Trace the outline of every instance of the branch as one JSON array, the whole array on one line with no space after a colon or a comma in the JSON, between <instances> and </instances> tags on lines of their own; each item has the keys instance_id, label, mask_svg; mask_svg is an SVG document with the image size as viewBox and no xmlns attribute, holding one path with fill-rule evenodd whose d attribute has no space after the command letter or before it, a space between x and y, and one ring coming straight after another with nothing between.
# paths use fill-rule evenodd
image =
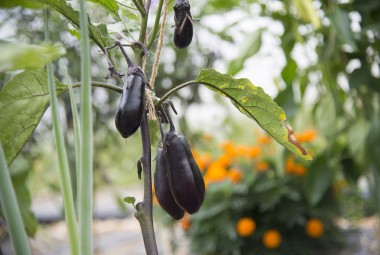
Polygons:
<instances>
[{"instance_id":1,"label":"branch","mask_svg":"<svg viewBox=\"0 0 380 255\"><path fill-rule=\"evenodd\" d=\"M140 128L141 132L143 150L143 154L141 160L143 166L144 178L144 195L143 202L138 203L136 206L136 210L135 217L139 221L142 232L146 253L150 255L158 255L158 253L154 231L152 211L152 188L151 165L151 145L149 131L148 121L146 112L144 113Z\"/></svg>"},{"instance_id":2,"label":"branch","mask_svg":"<svg viewBox=\"0 0 380 255\"><path fill-rule=\"evenodd\" d=\"M122 93L122 88L117 86L112 85L107 83L95 81L91 81L91 85L97 87L101 87L114 91L118 93ZM73 88L80 87L82 84L82 82L75 82L77 83L73 83L72 86Z\"/></svg>"},{"instance_id":3,"label":"branch","mask_svg":"<svg viewBox=\"0 0 380 255\"><path fill-rule=\"evenodd\" d=\"M174 93L179 90L185 87L196 84L202 83L203 82L195 81L197 80L193 80L179 85L175 87L170 90L162 97L156 102L155 103L154 105L156 109L164 102ZM212 84L205 84L208 85L213 86ZM206 83L203 83L204 84Z\"/></svg>"},{"instance_id":4,"label":"branch","mask_svg":"<svg viewBox=\"0 0 380 255\"><path fill-rule=\"evenodd\" d=\"M140 13L142 17L146 16L147 13L146 12L143 5L142 5L140 0L132 0L134 4Z\"/></svg>"}]
</instances>

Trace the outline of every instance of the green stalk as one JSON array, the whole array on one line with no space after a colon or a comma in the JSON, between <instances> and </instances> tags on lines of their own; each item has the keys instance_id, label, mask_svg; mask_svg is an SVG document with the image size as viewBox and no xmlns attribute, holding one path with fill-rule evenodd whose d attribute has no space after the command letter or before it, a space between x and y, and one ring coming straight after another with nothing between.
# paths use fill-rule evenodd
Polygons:
<instances>
[{"instance_id":1,"label":"green stalk","mask_svg":"<svg viewBox=\"0 0 380 255\"><path fill-rule=\"evenodd\" d=\"M82 82L81 91L81 134L82 144L80 156L81 169L79 175L78 211L80 238L80 255L92 255L92 220L93 216L92 212L93 196L93 171L92 158L93 154L92 139L93 135L92 116L91 80L90 73L90 49L88 27L88 21L85 3L85 0L80 0L80 19L81 49L81 78Z\"/></svg>"},{"instance_id":2,"label":"green stalk","mask_svg":"<svg viewBox=\"0 0 380 255\"><path fill-rule=\"evenodd\" d=\"M152 46L158 33L160 25L160 21L162 8L164 0L160 0L158 5L157 10L155 21L147 46L148 51Z\"/></svg>"},{"instance_id":3,"label":"green stalk","mask_svg":"<svg viewBox=\"0 0 380 255\"><path fill-rule=\"evenodd\" d=\"M80 127L80 122L77 107L76 105L74 92L72 83L67 71L66 66L62 63L64 62L60 62L62 70L63 70L66 81L67 80L69 91L71 105L73 117L74 134L75 146L75 154L76 172L75 170L76 175L77 191L79 190L79 183L80 161L80 150L81 146Z\"/></svg>"},{"instance_id":4,"label":"green stalk","mask_svg":"<svg viewBox=\"0 0 380 255\"><path fill-rule=\"evenodd\" d=\"M63 196L65 216L66 226L67 226L71 252L72 255L79 255L78 234L78 229L75 212L71 182L69 166L65 147L64 142L63 132L61 126L58 109L58 103L54 78L53 71L53 66L51 62L47 66L47 71L49 92L53 126L58 159L60 180ZM45 24L45 41L49 41L48 32L48 13L46 8L44 12Z\"/></svg>"},{"instance_id":5,"label":"green stalk","mask_svg":"<svg viewBox=\"0 0 380 255\"><path fill-rule=\"evenodd\" d=\"M2 210L6 221L8 225L8 228L10 235L15 251L17 255L31 255L31 251L29 245L28 240L20 210L18 205L17 198L15 192L13 188L12 182L1 143L0 141L0 205L2 205Z\"/></svg>"}]
</instances>

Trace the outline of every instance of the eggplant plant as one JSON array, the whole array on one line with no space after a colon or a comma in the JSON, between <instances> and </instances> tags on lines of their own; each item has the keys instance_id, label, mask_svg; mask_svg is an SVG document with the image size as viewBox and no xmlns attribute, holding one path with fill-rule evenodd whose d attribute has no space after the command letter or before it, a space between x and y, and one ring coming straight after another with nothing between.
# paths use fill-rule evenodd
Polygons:
<instances>
[{"instance_id":1,"label":"eggplant plant","mask_svg":"<svg viewBox=\"0 0 380 255\"><path fill-rule=\"evenodd\" d=\"M174 10L174 20L168 23L174 25L174 44L181 50L190 47L196 25L190 11L190 5L197 3L184 0L175 0L173 5L168 0L159 0L155 6L151 0L132 0L133 6L127 6L138 12L140 24L137 41L126 25L126 33L121 40L112 36L99 25L95 25L88 19L85 1L81 0L79 12L64 0L33 0L27 1L16 0L11 3L1 2L0 7L9 8L18 6L39 9L44 9L46 13L55 12L61 15L80 33L81 63L82 82L64 84L54 77L51 62L65 54L65 49L61 46L49 42L49 16L45 15L45 36L48 44L34 45L18 44L18 51L12 51L8 56L10 65L0 65L0 72L23 70L14 75L0 91L0 138L4 153L4 157L0 153L2 173L13 162L37 126L49 105L51 105L60 171L61 185L64 195L65 212L70 238L71 254L92 255L92 173L93 169L91 87L100 87L120 94L120 101L115 113L115 125L122 139L128 139L140 129L142 141L142 157L137 162L139 177L143 171L144 187L144 196L142 201L135 204L135 198L127 197L125 201L134 205L136 210L135 215L140 224L147 254L158 254L153 224L152 209L152 166L150 132L148 120L158 121L161 128L161 141L158 146L156 160L156 170L154 178L158 201L165 211L177 220L183 217L184 212L195 213L200 209L205 196L205 186L202 175L192 155L188 141L175 127L167 109L171 104L170 97L187 86L204 86L214 92L228 98L235 107L243 114L254 121L279 143L302 158L310 160L310 156L293 135L292 129L286 122L285 112L261 88L254 85L247 79L235 79L229 74L223 74L213 69L199 70L198 76L175 86L162 95L156 94L154 85L165 37L169 36L171 32L166 31L167 17L172 6ZM78 206L78 214L74 213L67 158L63 142L56 104L57 97L74 88L81 88L81 118L76 120L76 147L77 173L79 181ZM93 81L90 76L90 68L89 39L99 47L99 51L109 63L109 77L114 77L120 86L112 85L104 81ZM119 11L124 5L114 0L106 1L91 1L107 11L116 19L124 22ZM113 56L118 51L109 52L115 47L120 49L127 62L128 70L120 70L120 65ZM153 56L155 60L149 78L146 74L146 60ZM25 237L13 239L15 247L26 246ZM125 51L123 47L131 47L134 54L134 63ZM0 42L4 48L14 48L14 43ZM5 221L21 221L21 219L8 218L5 213ZM169 131L165 133L161 126L169 124ZM153 26L149 28L148 21L153 18ZM27 60L32 56L44 56L44 57ZM7 178L2 178L0 182L9 182ZM18 225L16 232L23 232ZM18 61L21 55L26 61ZM9 204L3 203L3 208L7 208ZM48 63L48 69L43 68Z\"/></svg>"}]
</instances>

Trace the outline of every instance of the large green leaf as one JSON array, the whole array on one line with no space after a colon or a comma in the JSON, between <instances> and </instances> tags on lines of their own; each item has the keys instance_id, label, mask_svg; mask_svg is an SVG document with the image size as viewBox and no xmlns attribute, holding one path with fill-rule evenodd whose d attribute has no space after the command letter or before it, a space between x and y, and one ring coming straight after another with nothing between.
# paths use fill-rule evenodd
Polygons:
<instances>
[{"instance_id":1,"label":"large green leaf","mask_svg":"<svg viewBox=\"0 0 380 255\"><path fill-rule=\"evenodd\" d=\"M0 44L0 48L2 49L2 53L0 56L0 72L21 69L32 69L43 68L47 63L56 59L62 55L66 52L64 48L60 46L56 45L31 45L11 42L1 41Z\"/></svg>"},{"instance_id":2,"label":"large green leaf","mask_svg":"<svg viewBox=\"0 0 380 255\"><path fill-rule=\"evenodd\" d=\"M115 0L87 0L98 5L102 7L113 16L114 19L118 21L121 21L121 19L118 12L119 12L119 6Z\"/></svg>"},{"instance_id":3,"label":"large green leaf","mask_svg":"<svg viewBox=\"0 0 380 255\"><path fill-rule=\"evenodd\" d=\"M262 43L261 37L263 29L258 29L258 30L248 36L247 37L238 48L239 48L239 52L237 57L229 63L228 69L228 73L232 75L234 75L243 69L245 61L252 56L256 54L259 50L261 46L261 41Z\"/></svg>"},{"instance_id":4,"label":"large green leaf","mask_svg":"<svg viewBox=\"0 0 380 255\"><path fill-rule=\"evenodd\" d=\"M206 87L223 95L229 98L236 108L248 117L254 120L275 139L281 144L293 152L305 159L311 160L311 156L306 151L299 143L293 135L290 126L285 123L286 119L286 116L282 108L281 108L273 101L271 97L266 94L263 89L254 85L247 79L233 79L231 75L227 74L222 74L212 69L202 70L196 80L200 83L204 84Z\"/></svg>"},{"instance_id":5,"label":"large green leaf","mask_svg":"<svg viewBox=\"0 0 380 255\"><path fill-rule=\"evenodd\" d=\"M61 14L66 18L77 28L79 28L79 12L74 10L69 4L67 4L65 0L31 0L27 1L23 0L8 0L4 1L0 1L0 8L11 8L15 7L20 6L28 8L32 7L36 8L40 7L47 6L55 10ZM110 38L103 35L95 25L89 23L89 35L92 40L102 49L107 46L108 46Z\"/></svg>"},{"instance_id":6,"label":"large green leaf","mask_svg":"<svg viewBox=\"0 0 380 255\"><path fill-rule=\"evenodd\" d=\"M41 118L49 105L49 94L47 84L46 70L42 69L31 71L26 71L16 75L6 84L0 92L0 139L3 145L4 151L8 165L12 162L28 139L40 121ZM63 85L56 80L57 88L57 94L59 95L67 90L67 86Z\"/></svg>"}]
</instances>

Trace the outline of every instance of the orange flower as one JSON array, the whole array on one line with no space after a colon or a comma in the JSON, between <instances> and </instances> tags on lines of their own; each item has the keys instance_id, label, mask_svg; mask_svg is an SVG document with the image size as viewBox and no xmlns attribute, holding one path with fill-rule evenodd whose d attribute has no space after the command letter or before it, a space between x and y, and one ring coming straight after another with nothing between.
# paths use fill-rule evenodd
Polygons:
<instances>
[{"instance_id":1,"label":"orange flower","mask_svg":"<svg viewBox=\"0 0 380 255\"><path fill-rule=\"evenodd\" d=\"M238 147L237 150L237 155L243 157L247 157L248 159L251 155L251 149L250 147L245 145L242 145Z\"/></svg>"},{"instance_id":2,"label":"orange flower","mask_svg":"<svg viewBox=\"0 0 380 255\"><path fill-rule=\"evenodd\" d=\"M243 175L242 171L241 171L237 169L230 169L228 173L230 179L233 183L237 183L242 179Z\"/></svg>"},{"instance_id":3,"label":"orange flower","mask_svg":"<svg viewBox=\"0 0 380 255\"><path fill-rule=\"evenodd\" d=\"M252 235L256 227L256 223L255 222L252 218L246 217L239 219L236 225L236 230L239 236L240 235L242 237L247 237L251 235Z\"/></svg>"},{"instance_id":4,"label":"orange flower","mask_svg":"<svg viewBox=\"0 0 380 255\"><path fill-rule=\"evenodd\" d=\"M313 141L316 137L317 136L317 132L315 130L311 129L309 130L307 130L302 133L299 134L295 133L294 135L296 138L300 143L305 142L309 142Z\"/></svg>"},{"instance_id":5,"label":"orange flower","mask_svg":"<svg viewBox=\"0 0 380 255\"><path fill-rule=\"evenodd\" d=\"M221 165L216 161L216 162L211 163L209 167L208 167L204 177L206 179L210 182L216 181L221 181L225 179L227 177L228 173L226 169L226 168Z\"/></svg>"},{"instance_id":6,"label":"orange flower","mask_svg":"<svg viewBox=\"0 0 380 255\"><path fill-rule=\"evenodd\" d=\"M261 161L257 163L256 168L258 172L262 172L266 171L269 167L268 163L265 162L265 161Z\"/></svg>"},{"instance_id":7,"label":"orange flower","mask_svg":"<svg viewBox=\"0 0 380 255\"><path fill-rule=\"evenodd\" d=\"M194 157L195 160L201 171L205 169L209 166L212 161L212 155L208 153L204 153L196 158Z\"/></svg>"},{"instance_id":8,"label":"orange flower","mask_svg":"<svg viewBox=\"0 0 380 255\"><path fill-rule=\"evenodd\" d=\"M237 152L237 150L234 144L230 141L227 141L223 143L219 146L224 150L225 154L230 155L228 156L232 157L236 156Z\"/></svg>"},{"instance_id":9,"label":"orange flower","mask_svg":"<svg viewBox=\"0 0 380 255\"><path fill-rule=\"evenodd\" d=\"M296 175L301 177L305 175L306 174L306 170L304 166L302 165L297 164L294 166L293 173Z\"/></svg>"},{"instance_id":10,"label":"orange flower","mask_svg":"<svg viewBox=\"0 0 380 255\"><path fill-rule=\"evenodd\" d=\"M180 222L181 228L185 231L187 231L191 226L191 221L190 217L188 213L185 213L184 216Z\"/></svg>"},{"instance_id":11,"label":"orange flower","mask_svg":"<svg viewBox=\"0 0 380 255\"><path fill-rule=\"evenodd\" d=\"M226 167L230 165L232 161L232 159L231 155L227 154L224 154L218 158L216 162L218 164L221 166Z\"/></svg>"},{"instance_id":12,"label":"orange flower","mask_svg":"<svg viewBox=\"0 0 380 255\"><path fill-rule=\"evenodd\" d=\"M307 234L308 235L312 238L318 238L322 236L324 232L324 226L322 222L318 219L316 218L312 218L308 220L306 224L305 230Z\"/></svg>"},{"instance_id":13,"label":"orange flower","mask_svg":"<svg viewBox=\"0 0 380 255\"><path fill-rule=\"evenodd\" d=\"M258 143L263 145L266 144L270 143L272 140L270 136L264 135L262 135L257 138Z\"/></svg>"},{"instance_id":14,"label":"orange flower","mask_svg":"<svg viewBox=\"0 0 380 255\"><path fill-rule=\"evenodd\" d=\"M252 146L249 151L249 155L252 159L253 158L257 157L260 153L261 149L260 151L260 147L256 146Z\"/></svg>"},{"instance_id":15,"label":"orange flower","mask_svg":"<svg viewBox=\"0 0 380 255\"><path fill-rule=\"evenodd\" d=\"M279 247L281 243L281 235L279 232L279 231L273 229L265 232L262 238L262 241L265 247L269 249L275 249Z\"/></svg>"},{"instance_id":16,"label":"orange flower","mask_svg":"<svg viewBox=\"0 0 380 255\"><path fill-rule=\"evenodd\" d=\"M292 173L293 173L296 163L295 165L294 157L293 156L289 156L286 161L285 166L285 172L289 174Z\"/></svg>"}]
</instances>

